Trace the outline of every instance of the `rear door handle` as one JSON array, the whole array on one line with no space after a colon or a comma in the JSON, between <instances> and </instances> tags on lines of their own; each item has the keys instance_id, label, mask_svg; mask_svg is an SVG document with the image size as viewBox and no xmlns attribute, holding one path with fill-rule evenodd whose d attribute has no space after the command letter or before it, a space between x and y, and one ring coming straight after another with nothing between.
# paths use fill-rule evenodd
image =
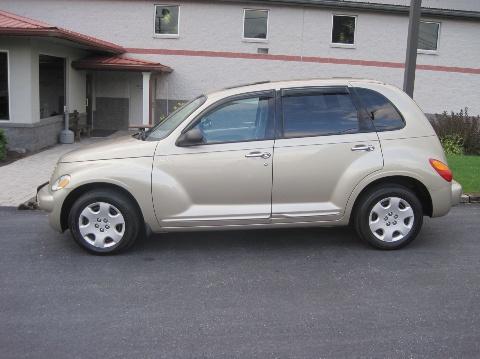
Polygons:
<instances>
[{"instance_id":1,"label":"rear door handle","mask_svg":"<svg viewBox=\"0 0 480 359\"><path fill-rule=\"evenodd\" d=\"M271 157L271 153L266 152L254 151L255 152L251 152L245 155L246 158L253 158L260 157L264 159L267 159Z\"/></svg>"},{"instance_id":2,"label":"rear door handle","mask_svg":"<svg viewBox=\"0 0 480 359\"><path fill-rule=\"evenodd\" d=\"M376 148L372 145L371 145L359 144L361 145L356 145L351 148L351 151L365 151L369 152L374 150Z\"/></svg>"}]
</instances>

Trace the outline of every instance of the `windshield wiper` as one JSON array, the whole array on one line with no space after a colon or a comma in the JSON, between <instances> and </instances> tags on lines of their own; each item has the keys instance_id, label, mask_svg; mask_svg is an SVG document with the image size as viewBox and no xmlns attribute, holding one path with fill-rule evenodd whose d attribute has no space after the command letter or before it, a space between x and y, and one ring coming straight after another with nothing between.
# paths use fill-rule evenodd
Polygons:
<instances>
[{"instance_id":1,"label":"windshield wiper","mask_svg":"<svg viewBox=\"0 0 480 359\"><path fill-rule=\"evenodd\" d=\"M143 129L133 134L132 137L136 138L140 140L145 141L146 137L146 131Z\"/></svg>"}]
</instances>

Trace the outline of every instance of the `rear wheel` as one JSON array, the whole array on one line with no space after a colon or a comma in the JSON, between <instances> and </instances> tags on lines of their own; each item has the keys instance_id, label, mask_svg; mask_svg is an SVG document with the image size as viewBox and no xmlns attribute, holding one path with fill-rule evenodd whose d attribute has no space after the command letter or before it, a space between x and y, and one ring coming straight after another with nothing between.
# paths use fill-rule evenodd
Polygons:
<instances>
[{"instance_id":1,"label":"rear wheel","mask_svg":"<svg viewBox=\"0 0 480 359\"><path fill-rule=\"evenodd\" d=\"M421 203L414 193L408 188L398 185L384 185L375 188L364 195L360 200L361 201L356 208L354 215L354 220L355 228L359 236L373 246L377 248L386 249L397 249L403 247L413 240L418 234L421 228L423 221L423 211Z\"/></svg>"},{"instance_id":2,"label":"rear wheel","mask_svg":"<svg viewBox=\"0 0 480 359\"><path fill-rule=\"evenodd\" d=\"M132 245L139 236L143 233L142 229L140 216L136 207L128 197L117 191L106 189L101 190L96 190L87 192L77 199L73 205L69 214L69 226L73 237L77 244L91 253L98 254L107 254L116 253L126 249Z\"/></svg>"}]
</instances>

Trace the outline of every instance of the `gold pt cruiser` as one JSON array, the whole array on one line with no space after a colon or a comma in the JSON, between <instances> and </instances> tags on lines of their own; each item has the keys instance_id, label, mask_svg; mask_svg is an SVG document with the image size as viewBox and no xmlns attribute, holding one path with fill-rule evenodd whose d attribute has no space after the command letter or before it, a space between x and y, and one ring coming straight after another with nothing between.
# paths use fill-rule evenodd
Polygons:
<instances>
[{"instance_id":1,"label":"gold pt cruiser","mask_svg":"<svg viewBox=\"0 0 480 359\"><path fill-rule=\"evenodd\" d=\"M88 251L98 254L114 253L128 248L141 236L154 232L352 225L360 237L379 249L397 249L411 242L419 234L424 216L436 217L445 215L459 201L462 189L453 179L437 136L422 111L405 93L395 87L375 81L350 79L267 82L232 88L193 99L149 131L101 143L68 153L60 158L50 181L38 190L39 207L49 213L50 224L59 232L69 228L75 241Z\"/></svg>"}]
</instances>

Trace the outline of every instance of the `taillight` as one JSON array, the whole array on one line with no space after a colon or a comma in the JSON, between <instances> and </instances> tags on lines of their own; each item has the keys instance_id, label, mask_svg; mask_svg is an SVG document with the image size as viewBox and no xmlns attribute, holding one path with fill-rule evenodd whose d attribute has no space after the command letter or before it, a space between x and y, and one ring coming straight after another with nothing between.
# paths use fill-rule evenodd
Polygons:
<instances>
[{"instance_id":1,"label":"taillight","mask_svg":"<svg viewBox=\"0 0 480 359\"><path fill-rule=\"evenodd\" d=\"M429 161L431 165L441 177L445 179L446 181L451 182L453 178L453 176L452 172L447 165L440 161L435 159L429 159Z\"/></svg>"}]
</instances>

